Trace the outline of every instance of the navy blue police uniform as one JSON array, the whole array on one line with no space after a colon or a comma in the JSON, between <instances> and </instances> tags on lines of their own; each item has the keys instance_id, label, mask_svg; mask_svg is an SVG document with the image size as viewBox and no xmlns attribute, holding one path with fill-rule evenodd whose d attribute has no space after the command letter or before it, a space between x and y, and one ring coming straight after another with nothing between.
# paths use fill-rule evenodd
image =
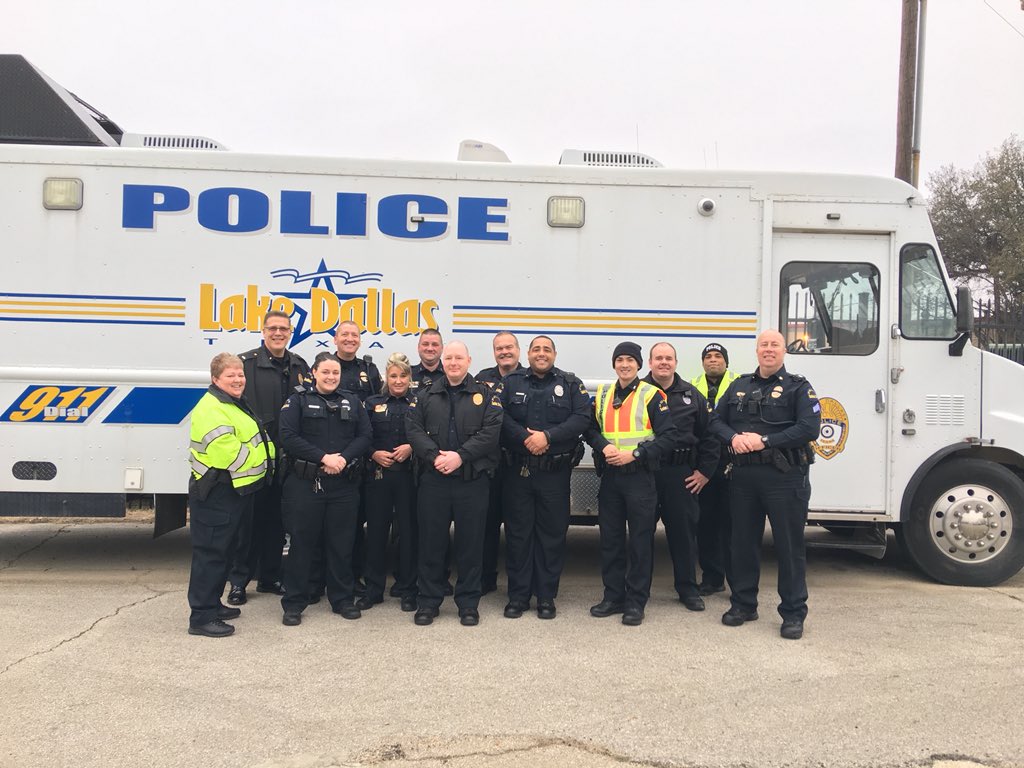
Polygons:
<instances>
[{"instance_id":1,"label":"navy blue police uniform","mask_svg":"<svg viewBox=\"0 0 1024 768\"><path fill-rule=\"evenodd\" d=\"M354 610L354 584L351 561L359 502L362 465L371 443L370 421L361 401L354 393L340 389L325 395L310 388L293 393L282 408L279 421L282 446L287 455L282 508L285 527L290 536L289 555L285 565L283 607L285 614L300 614L312 598L309 588L315 555L322 550L328 598L334 610L350 618L358 618L358 611ZM342 474L328 475L321 470L324 455L340 453L348 462Z\"/></svg>"},{"instance_id":2,"label":"navy blue police uniform","mask_svg":"<svg viewBox=\"0 0 1024 768\"><path fill-rule=\"evenodd\" d=\"M483 570L482 582L484 595L497 589L498 559L500 550L501 530L504 519L502 504L502 483L505 473L505 466L501 463L497 468L491 481L485 527L482 564ZM474 378L492 388L501 384L504 378L499 367L496 365L480 370ZM520 363L512 372L526 370Z\"/></svg>"},{"instance_id":3,"label":"navy blue police uniform","mask_svg":"<svg viewBox=\"0 0 1024 768\"><path fill-rule=\"evenodd\" d=\"M254 576L257 580L257 591L280 593L282 554L285 536L281 515L281 496L283 473L279 471L274 474L274 481L266 483L254 497L253 514L240 525L229 580L231 587L227 601L234 605L246 603L245 588ZM240 355L246 380L244 395L275 445L279 445L278 417L282 406L295 387L311 383L309 366L303 358L287 349L279 359L271 355L264 345Z\"/></svg>"},{"instance_id":4,"label":"navy blue police uniform","mask_svg":"<svg viewBox=\"0 0 1024 768\"><path fill-rule=\"evenodd\" d=\"M573 374L554 368L541 376L527 368L519 368L505 377L501 398L504 410L502 437L504 472L502 483L502 508L504 512L509 603L505 615L514 618L528 608L532 596L537 596L539 616L553 619L554 605L565 560L566 535L570 517L570 484L572 469L584 455L581 434L590 424L590 398L582 382ZM543 455L533 455L523 444L530 434L527 429L545 433L550 446Z\"/></svg>"},{"instance_id":5,"label":"navy blue police uniform","mask_svg":"<svg viewBox=\"0 0 1024 768\"><path fill-rule=\"evenodd\" d=\"M453 387L444 375L435 381L428 390L420 393L409 410L405 429L420 471L417 501L417 517L419 529L417 623L430 623L442 604L446 583L444 567L451 523L455 525L454 553L459 575L453 595L461 614L470 611L476 614L481 594L481 565L489 479L498 465L501 422L500 385L497 393L468 374L461 383ZM441 450L459 452L463 465L451 475L443 475L433 467Z\"/></svg>"},{"instance_id":6,"label":"navy blue police uniform","mask_svg":"<svg viewBox=\"0 0 1024 768\"><path fill-rule=\"evenodd\" d=\"M698 559L701 571L701 579L698 589L701 595L708 595L723 591L727 577L731 582L731 544L732 528L729 504L730 485L725 472L731 456L723 446L713 475L707 475L711 479L698 496L700 511L697 533ZM723 387L724 377L716 381L706 377L708 403L713 411L716 406L718 395L727 389L728 383Z\"/></svg>"},{"instance_id":7,"label":"navy blue police uniform","mask_svg":"<svg viewBox=\"0 0 1024 768\"><path fill-rule=\"evenodd\" d=\"M696 532L700 511L697 495L691 493L685 486L685 480L695 469L709 478L713 475L721 452L719 440L710 432L709 426L713 417L706 399L691 385L675 374L671 385L663 388L654 378L652 373L643 380L658 387L666 394L670 414L677 433L676 442L663 457L659 469L654 473L658 502L658 515L663 523L673 565L674 586L680 600L691 610L703 610L704 606L699 594L696 578L697 547Z\"/></svg>"},{"instance_id":8,"label":"navy blue police uniform","mask_svg":"<svg viewBox=\"0 0 1024 768\"><path fill-rule=\"evenodd\" d=\"M387 549L389 534L393 525L398 537L397 579L391 593L401 598L406 611L415 609L416 585L416 554L417 530L415 515L415 486L412 457L385 467L370 460L365 482L367 526L366 533L366 603L371 604L383 601L387 567ZM373 433L370 452L383 451L390 452L407 443L406 418L415 396L408 393L400 397L386 393L372 396L365 401Z\"/></svg>"},{"instance_id":9,"label":"navy blue police uniform","mask_svg":"<svg viewBox=\"0 0 1024 768\"><path fill-rule=\"evenodd\" d=\"M771 525L778 562L778 590L781 601L778 610L784 622L803 622L807 612L806 560L804 535L810 494L809 465L813 458L810 442L818 437L820 425L820 406L810 384L803 376L789 373L783 368L764 379L757 372L736 378L719 400L712 430L728 446L738 433L749 432L763 435L764 449L744 454L731 454L730 504L733 526L732 534L731 612L740 622L756 618L761 547L766 516Z\"/></svg>"},{"instance_id":10,"label":"navy blue police uniform","mask_svg":"<svg viewBox=\"0 0 1024 768\"><path fill-rule=\"evenodd\" d=\"M437 367L433 370L427 370L421 362L411 366L411 372L410 391L415 395L430 388L434 381L444 375L443 369L439 361Z\"/></svg>"}]
</instances>

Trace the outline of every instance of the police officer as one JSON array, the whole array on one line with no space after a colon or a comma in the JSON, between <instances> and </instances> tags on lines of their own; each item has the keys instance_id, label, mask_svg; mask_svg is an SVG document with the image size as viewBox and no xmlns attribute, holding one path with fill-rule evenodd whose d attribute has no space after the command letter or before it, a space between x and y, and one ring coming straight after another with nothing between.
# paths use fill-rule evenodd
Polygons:
<instances>
[{"instance_id":1,"label":"police officer","mask_svg":"<svg viewBox=\"0 0 1024 768\"><path fill-rule=\"evenodd\" d=\"M509 618L518 618L528 609L532 595L537 595L537 614L540 619L553 619L556 614L555 599L565 559L565 540L570 517L570 481L572 469L584 455L581 434L588 426L590 419L590 399L585 387L576 376L555 367L556 347L549 336L538 336L531 341L528 350L529 368L514 370L505 377L501 398L503 406L502 439L505 468L502 486L507 551L508 601L503 614Z\"/></svg>"},{"instance_id":2,"label":"police officer","mask_svg":"<svg viewBox=\"0 0 1024 768\"><path fill-rule=\"evenodd\" d=\"M433 383L410 408L406 426L408 437L421 470L417 504L419 531L419 595L415 623L428 626L437 615L444 596L444 559L451 522L455 524L455 558L459 574L454 593L462 625L478 625L483 539L489 476L497 466L502 415L499 384L495 392L469 375L470 358L467 347L460 341L451 341L444 348L442 359L445 376Z\"/></svg>"},{"instance_id":3,"label":"police officer","mask_svg":"<svg viewBox=\"0 0 1024 768\"><path fill-rule=\"evenodd\" d=\"M730 449L732 466L730 504L733 521L731 590L731 607L721 619L729 627L758 619L757 604L761 544L766 517L770 520L778 561L779 612L782 617L781 637L798 640L803 634L807 595L804 533L810 494L808 471L813 455L809 443L819 435L820 406L809 382L803 376L788 373L784 367L785 343L782 333L772 329L762 331L757 338L758 370L735 379L719 400L713 430Z\"/></svg>"},{"instance_id":4,"label":"police officer","mask_svg":"<svg viewBox=\"0 0 1024 768\"><path fill-rule=\"evenodd\" d=\"M413 395L417 394L422 389L428 389L435 379L443 375L440 359L443 345L442 335L437 329L429 328L421 332L417 346L420 362L411 367L411 379L410 388Z\"/></svg>"},{"instance_id":5,"label":"police officer","mask_svg":"<svg viewBox=\"0 0 1024 768\"><path fill-rule=\"evenodd\" d=\"M354 320L345 320L340 322L336 328L335 336L336 354L341 366L341 381L339 389L353 393L363 402L372 395L379 394L382 390L383 383L378 369L369 354L357 359L357 353L361 345L361 328ZM353 574L357 593L363 593L366 587L363 581L364 559L364 540L365 506L361 503L356 524L355 541L353 553ZM322 582L323 578L322 567L315 567L315 578Z\"/></svg>"},{"instance_id":6,"label":"police officer","mask_svg":"<svg viewBox=\"0 0 1024 768\"><path fill-rule=\"evenodd\" d=\"M292 333L290 315L278 310L270 310L264 318L262 330L263 344L240 355L245 373L245 397L274 443L279 444L278 416L283 404L296 386L310 383L309 367L303 358L287 349ZM227 600L233 606L247 603L246 587L253 576L258 576L256 592L282 594L281 569L284 532L281 516L281 485L283 473L275 471L274 482L266 483L255 496L252 518L240 526L232 570L229 576L231 586Z\"/></svg>"},{"instance_id":7,"label":"police officer","mask_svg":"<svg viewBox=\"0 0 1024 768\"><path fill-rule=\"evenodd\" d=\"M696 530L699 514L697 497L715 471L720 453L720 441L708 430L712 416L706 400L693 386L683 381L676 372L677 356L674 346L666 341L653 345L649 354L650 373L643 380L660 388L666 394L670 414L677 431L676 442L655 473L659 516L663 523L673 564L674 585L680 601L690 611L703 611L705 606L696 581L696 565L697 555Z\"/></svg>"},{"instance_id":8,"label":"police officer","mask_svg":"<svg viewBox=\"0 0 1024 768\"><path fill-rule=\"evenodd\" d=\"M284 485L282 509L285 527L290 536L290 551L285 567L285 593L282 599L283 623L290 626L301 624L301 614L310 601L309 584L315 553L323 547L328 598L334 611L347 619L359 619L362 612L355 606L351 559L359 499L360 470L362 461L370 446L371 426L364 407L356 394L340 389L341 368L336 355L324 351L317 356L312 369L314 386L291 394L282 409L279 424L282 447L288 456L288 475Z\"/></svg>"},{"instance_id":9,"label":"police officer","mask_svg":"<svg viewBox=\"0 0 1024 768\"><path fill-rule=\"evenodd\" d=\"M718 465L710 481L703 489L698 497L700 512L697 534L698 555L702 575L698 590L704 596L724 591L724 584L730 567L731 518L729 512L729 487L725 469L729 462L730 453L722 449ZM703 373L693 379L692 383L702 395L706 397L711 408L715 408L719 393L724 393L731 383L739 376L729 369L729 358L727 349L716 341L705 346L701 354Z\"/></svg>"},{"instance_id":10,"label":"police officer","mask_svg":"<svg viewBox=\"0 0 1024 768\"><path fill-rule=\"evenodd\" d=\"M411 369L405 354L395 353L387 360L385 393L371 396L366 403L373 433L371 451L371 460L365 481L367 525L366 548L366 595L357 601L357 608L365 610L383 601L387 564L387 549L389 534L394 524L398 541L398 559L397 578L391 594L401 598L401 609L408 612L416 610L416 553L415 488L411 447L406 436L406 417L415 396L410 393Z\"/></svg>"},{"instance_id":11,"label":"police officer","mask_svg":"<svg viewBox=\"0 0 1024 768\"><path fill-rule=\"evenodd\" d=\"M614 348L612 360L617 382L599 386L594 400L594 416L584 436L594 451L595 468L602 478L598 498L604 598L590 609L591 615L602 618L622 612L622 624L634 626L643 623L645 604L649 598L653 564L653 545L657 516L657 499L654 474L663 458L670 455L677 438L665 395L656 387L637 378L643 357L640 346L632 342L622 342Z\"/></svg>"},{"instance_id":12,"label":"police officer","mask_svg":"<svg viewBox=\"0 0 1024 768\"><path fill-rule=\"evenodd\" d=\"M189 488L190 531L193 553L187 599L191 609L188 634L222 638L234 633L234 627L223 620L239 617L240 609L222 605L220 600L231 563L230 555L240 521L251 512L254 495L266 481L276 450L244 398L245 378L242 361L234 355L222 352L211 360L211 385L190 414L190 465L192 470Z\"/></svg>"},{"instance_id":13,"label":"police officer","mask_svg":"<svg viewBox=\"0 0 1024 768\"><path fill-rule=\"evenodd\" d=\"M502 483L505 472L505 465L499 465L491 481L484 541L482 589L484 595L497 590L497 565L504 514L502 506ZM521 351L517 337L509 331L501 331L492 338L492 349L495 362L494 366L480 370L476 376L477 381L484 383L493 388L502 382L505 376L514 371L526 369L520 363Z\"/></svg>"}]
</instances>

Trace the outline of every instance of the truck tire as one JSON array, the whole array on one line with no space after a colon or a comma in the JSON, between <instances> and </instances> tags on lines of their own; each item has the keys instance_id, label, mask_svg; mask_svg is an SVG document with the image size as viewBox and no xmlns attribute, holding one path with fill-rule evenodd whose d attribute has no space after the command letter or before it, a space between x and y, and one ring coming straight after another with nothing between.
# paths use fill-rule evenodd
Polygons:
<instances>
[{"instance_id":1,"label":"truck tire","mask_svg":"<svg viewBox=\"0 0 1024 768\"><path fill-rule=\"evenodd\" d=\"M994 586L1013 576L1024 567L1024 481L1011 470L997 463L978 459L955 459L938 465L926 476L914 497L908 518L897 527L897 536L904 550L919 569L939 583L967 586Z\"/></svg>"}]
</instances>

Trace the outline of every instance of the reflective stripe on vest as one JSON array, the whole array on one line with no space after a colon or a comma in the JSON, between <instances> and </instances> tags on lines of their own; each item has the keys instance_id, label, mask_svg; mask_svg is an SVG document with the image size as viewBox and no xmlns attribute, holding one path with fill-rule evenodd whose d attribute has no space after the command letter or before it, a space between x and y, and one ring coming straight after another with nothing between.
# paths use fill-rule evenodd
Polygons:
<instances>
[{"instance_id":1,"label":"reflective stripe on vest","mask_svg":"<svg viewBox=\"0 0 1024 768\"><path fill-rule=\"evenodd\" d=\"M716 395L716 399L727 390L732 381L733 381L741 376L727 369L720 383ZM707 400L708 397L708 383L706 373L701 374L690 382Z\"/></svg>"},{"instance_id":2,"label":"reflective stripe on vest","mask_svg":"<svg viewBox=\"0 0 1024 768\"><path fill-rule=\"evenodd\" d=\"M239 489L260 481L267 473L268 459L274 458L275 450L273 443L265 441L256 422L243 410L232 404L223 403L208 392L199 402L191 415L190 467L197 479L203 477L212 469L226 471L229 475L234 488ZM234 439L226 441L222 439L228 436Z\"/></svg>"},{"instance_id":3,"label":"reflective stripe on vest","mask_svg":"<svg viewBox=\"0 0 1024 768\"><path fill-rule=\"evenodd\" d=\"M603 436L618 450L633 450L643 442L654 437L647 409L650 402L659 392L658 388L641 380L635 389L631 392L617 409L613 406L615 385L599 385L596 397L598 422L601 426Z\"/></svg>"}]
</instances>

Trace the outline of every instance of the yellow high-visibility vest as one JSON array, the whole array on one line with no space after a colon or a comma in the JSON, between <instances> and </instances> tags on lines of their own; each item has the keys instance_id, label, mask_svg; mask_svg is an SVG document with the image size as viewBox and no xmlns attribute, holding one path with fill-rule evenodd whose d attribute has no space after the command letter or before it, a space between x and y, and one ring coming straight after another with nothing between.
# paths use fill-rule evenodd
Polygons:
<instances>
[{"instance_id":1,"label":"yellow high-visibility vest","mask_svg":"<svg viewBox=\"0 0 1024 768\"><path fill-rule=\"evenodd\" d=\"M261 482L267 473L268 458L272 459L275 454L274 443L265 441L257 423L243 410L232 403L223 402L208 391L200 400L191 413L190 434L190 464L195 478L199 479L212 469L228 471L234 490L242 492L245 488Z\"/></svg>"},{"instance_id":2,"label":"yellow high-visibility vest","mask_svg":"<svg viewBox=\"0 0 1024 768\"><path fill-rule=\"evenodd\" d=\"M652 439L654 435L647 409L650 402L660 391L657 387L641 380L636 387L625 399L618 409L614 407L615 384L600 385L597 390L595 401L597 419L602 429L603 436L615 447L620 450L633 450L643 442Z\"/></svg>"},{"instance_id":3,"label":"yellow high-visibility vest","mask_svg":"<svg viewBox=\"0 0 1024 768\"><path fill-rule=\"evenodd\" d=\"M720 383L716 395L716 399L727 390L732 381L733 381L741 376L729 370L726 370ZM708 383L706 373L703 373L691 380L691 384L706 398L708 398Z\"/></svg>"}]
</instances>

